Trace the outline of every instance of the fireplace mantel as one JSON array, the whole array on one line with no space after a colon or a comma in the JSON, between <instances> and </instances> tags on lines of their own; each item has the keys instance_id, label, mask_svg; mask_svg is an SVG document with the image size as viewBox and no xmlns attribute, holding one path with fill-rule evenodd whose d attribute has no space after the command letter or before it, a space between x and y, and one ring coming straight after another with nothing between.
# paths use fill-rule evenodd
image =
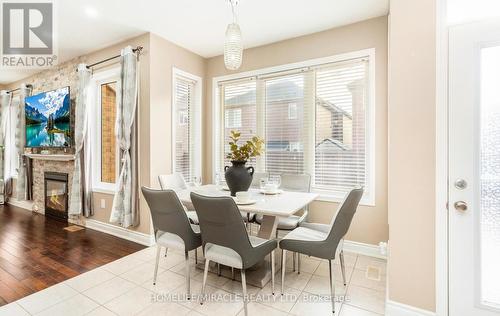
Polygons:
<instances>
[{"instance_id":1,"label":"fireplace mantel","mask_svg":"<svg viewBox=\"0 0 500 316\"><path fill-rule=\"evenodd\" d=\"M36 154L26 153L25 156L31 159L40 160L60 161L71 161L75 159L75 155L63 154Z\"/></svg>"}]
</instances>

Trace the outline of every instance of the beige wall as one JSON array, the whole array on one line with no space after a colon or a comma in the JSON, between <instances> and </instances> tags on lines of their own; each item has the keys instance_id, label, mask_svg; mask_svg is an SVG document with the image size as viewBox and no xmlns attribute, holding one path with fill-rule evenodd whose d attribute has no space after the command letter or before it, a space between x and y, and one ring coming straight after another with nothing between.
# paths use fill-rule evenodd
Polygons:
<instances>
[{"instance_id":1,"label":"beige wall","mask_svg":"<svg viewBox=\"0 0 500 316\"><path fill-rule=\"evenodd\" d=\"M150 125L150 163L151 169L150 174L150 183L152 187L159 187L158 175L171 173L172 169L172 145L171 120L172 98L172 68L174 67L194 75L201 77L204 82L205 72L205 59L156 35L151 34L150 40L151 50L151 74L150 78L151 88ZM204 88L202 92L204 96Z\"/></svg>"},{"instance_id":2,"label":"beige wall","mask_svg":"<svg viewBox=\"0 0 500 316\"><path fill-rule=\"evenodd\" d=\"M388 111L389 123L389 147L388 192L390 249L388 281L389 299L395 301L428 310L435 311L435 303L435 171L435 64L435 0L406 1L394 0L390 4L389 55L389 106Z\"/></svg>"},{"instance_id":3,"label":"beige wall","mask_svg":"<svg viewBox=\"0 0 500 316\"><path fill-rule=\"evenodd\" d=\"M105 59L118 54L123 47L130 45L134 47L140 45L144 47L144 51L141 57L140 76L140 90L141 88L139 111L139 129L140 177L139 181L141 185L149 185L149 172L150 168L149 159L149 133L150 129L149 114L149 103L150 89L149 85L150 53L149 43L150 37L149 33L127 40L117 44L79 57L65 63L63 68L73 72L79 62L85 62L89 64ZM108 222L110 216L113 194L96 194L94 197L94 204L97 205L95 215L90 218ZM151 229L149 213L146 202L141 198L140 226L130 229L145 233L149 233ZM54 69L50 69L36 74L32 76L8 85L8 89L17 88L22 82L26 83L43 82L44 73L48 78L54 76ZM50 83L51 85L62 86L70 84L70 80L73 80L72 74L65 74L61 73L58 77L59 82ZM94 68L95 72L112 66L116 66L118 59ZM100 209L100 198L106 199L106 208ZM36 87L35 85L34 90L43 90L48 87ZM66 67L68 63L71 67Z\"/></svg>"},{"instance_id":4,"label":"beige wall","mask_svg":"<svg viewBox=\"0 0 500 316\"><path fill-rule=\"evenodd\" d=\"M376 167L376 207L361 206L357 213L347 239L360 242L374 244L388 239L387 213L387 79L387 17L381 17L354 24L255 48L248 49L244 51L242 67L238 71L247 71L284 64L371 48L376 49ZM225 69L222 55L209 59L207 63L204 126L204 180L210 180L212 172L212 81L213 77L222 76L232 73ZM337 204L328 202L314 202L310 209L310 221L328 223L334 215Z\"/></svg>"}]
</instances>

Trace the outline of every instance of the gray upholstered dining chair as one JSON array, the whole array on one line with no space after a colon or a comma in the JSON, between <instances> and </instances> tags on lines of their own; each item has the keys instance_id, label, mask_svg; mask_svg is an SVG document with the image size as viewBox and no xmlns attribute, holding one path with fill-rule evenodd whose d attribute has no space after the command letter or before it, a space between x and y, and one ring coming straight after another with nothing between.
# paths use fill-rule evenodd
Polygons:
<instances>
[{"instance_id":1,"label":"gray upholstered dining chair","mask_svg":"<svg viewBox=\"0 0 500 316\"><path fill-rule=\"evenodd\" d=\"M228 197L210 197L201 195L191 192L191 199L199 218L205 257L205 265L202 288L202 298L204 293L209 265L210 261L241 270L241 276L243 292L245 316L247 313L247 302L246 279L245 270L264 260L265 256L270 254L271 258L272 280L272 291L274 295L274 276L275 272L274 255L274 251L278 245L276 239L270 240L248 235L236 204L232 198Z\"/></svg>"},{"instance_id":2,"label":"gray upholstered dining chair","mask_svg":"<svg viewBox=\"0 0 500 316\"><path fill-rule=\"evenodd\" d=\"M167 175L159 175L158 178L160 186L163 190L170 189L176 191L184 190L188 188L184 178L181 173L175 172ZM198 219L195 210L188 210L184 205L184 208L191 223L198 224Z\"/></svg>"},{"instance_id":3,"label":"gray upholstered dining chair","mask_svg":"<svg viewBox=\"0 0 500 316\"><path fill-rule=\"evenodd\" d=\"M282 250L282 267L285 267L286 262L286 251L290 251L328 260L329 264L330 285L332 304L332 312L335 313L335 293L334 276L332 264L340 244L339 254L344 285L346 285L344 260L343 256L342 243L344 237L348 231L352 220L363 194L363 188L357 188L350 191L340 206L335 217L333 219L333 223L329 225L312 223L304 223L299 227L288 234L280 241L279 245ZM281 290L283 295L284 290L285 276L285 268L282 268L282 279Z\"/></svg>"},{"instance_id":4,"label":"gray upholstered dining chair","mask_svg":"<svg viewBox=\"0 0 500 316\"><path fill-rule=\"evenodd\" d=\"M198 225L191 224L177 195L173 190L158 190L142 187L142 192L150 208L157 246L156 262L155 266L153 284L156 284L159 260L161 247L166 247L166 253L170 247L185 252L186 269L187 298L190 299L190 278L189 251L195 250L202 245L201 236Z\"/></svg>"},{"instance_id":5,"label":"gray upholstered dining chair","mask_svg":"<svg viewBox=\"0 0 500 316\"><path fill-rule=\"evenodd\" d=\"M281 174L281 184L280 188L287 191L300 192L311 192L311 176L308 174ZM303 222L307 219L308 213L308 209L307 207L302 210L302 215L294 215L287 217L279 217L279 220L276 232L276 239L278 236L278 231L291 231L299 226ZM263 217L262 215L256 215L254 221L260 225L262 223ZM300 273L300 254L297 254L297 269L298 273ZM293 253L293 269L295 272L295 267L296 255Z\"/></svg>"}]
</instances>

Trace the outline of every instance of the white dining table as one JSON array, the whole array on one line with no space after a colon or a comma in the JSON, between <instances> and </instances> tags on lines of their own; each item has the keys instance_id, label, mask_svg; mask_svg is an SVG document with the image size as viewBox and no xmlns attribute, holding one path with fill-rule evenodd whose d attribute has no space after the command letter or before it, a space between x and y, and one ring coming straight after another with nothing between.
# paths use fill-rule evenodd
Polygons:
<instances>
[{"instance_id":1,"label":"white dining table","mask_svg":"<svg viewBox=\"0 0 500 316\"><path fill-rule=\"evenodd\" d=\"M302 210L318 197L318 194L314 193L283 191L277 194L263 194L259 189L249 189L250 200L256 201L252 204L238 205L240 211L264 215L257 236L261 238L270 239L275 238L277 228L280 217L289 217ZM191 187L177 192L180 200L187 208L192 208L192 204L190 194L192 192L207 196L230 196L230 192L225 190L221 186L211 184L195 187ZM268 264L261 264L260 268L251 270L247 275L247 282L255 286L263 287L268 283L271 278L271 272Z\"/></svg>"}]
</instances>

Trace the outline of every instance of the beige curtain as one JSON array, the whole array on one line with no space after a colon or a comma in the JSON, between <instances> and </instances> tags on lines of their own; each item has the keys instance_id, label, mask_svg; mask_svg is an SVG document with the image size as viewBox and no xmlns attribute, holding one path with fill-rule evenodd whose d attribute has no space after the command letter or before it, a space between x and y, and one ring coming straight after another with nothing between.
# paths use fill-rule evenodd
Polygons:
<instances>
[{"instance_id":1,"label":"beige curtain","mask_svg":"<svg viewBox=\"0 0 500 316\"><path fill-rule=\"evenodd\" d=\"M87 216L91 215L91 208L88 208L88 212L83 211L86 209L85 204L85 177L86 173L84 168L84 143L87 132L87 124L88 120L87 116L88 102L87 98L91 73L84 63L78 66L78 87L76 99L75 114L75 121L74 142L75 150L74 171L71 189L68 213L70 215L79 215L83 213Z\"/></svg>"},{"instance_id":2,"label":"beige curtain","mask_svg":"<svg viewBox=\"0 0 500 316\"><path fill-rule=\"evenodd\" d=\"M31 88L25 84L22 84L20 88L20 98L18 115L17 120L16 135L15 139L18 156L18 175L16 185L16 198L19 200L24 200L28 199L28 195L27 172L24 151L26 141L25 130L25 110L24 106L25 102L25 98L31 94Z\"/></svg>"},{"instance_id":3,"label":"beige curtain","mask_svg":"<svg viewBox=\"0 0 500 316\"><path fill-rule=\"evenodd\" d=\"M121 166L120 173L114 198L110 218L110 222L119 224L123 227L137 226L139 222L137 175L136 142L137 134L135 128L136 111L138 106L138 59L130 46L122 50L120 63L121 65L121 71L120 80L117 86L117 114L115 130L118 144L120 148Z\"/></svg>"},{"instance_id":4,"label":"beige curtain","mask_svg":"<svg viewBox=\"0 0 500 316\"><path fill-rule=\"evenodd\" d=\"M7 174L4 169L5 165L5 140L7 121L9 117L9 112L11 99L11 95L6 91L0 91L0 180L2 181L1 186L4 191L5 177Z\"/></svg>"}]
</instances>

